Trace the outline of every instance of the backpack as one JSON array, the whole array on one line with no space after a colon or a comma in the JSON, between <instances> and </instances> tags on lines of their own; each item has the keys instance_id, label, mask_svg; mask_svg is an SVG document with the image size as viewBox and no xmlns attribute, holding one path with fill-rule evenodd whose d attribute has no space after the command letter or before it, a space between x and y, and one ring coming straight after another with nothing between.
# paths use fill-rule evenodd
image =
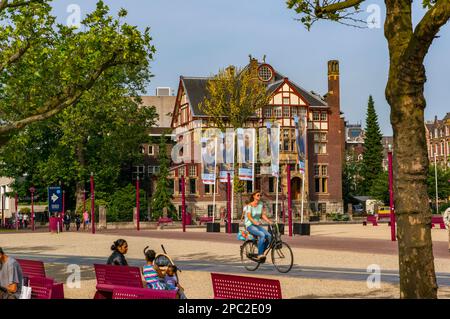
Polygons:
<instances>
[{"instance_id":1,"label":"backpack","mask_svg":"<svg viewBox=\"0 0 450 319\"><path fill-rule=\"evenodd\" d=\"M249 240L254 240L254 236L251 234L246 230L239 230L237 234L237 239L240 240L244 241Z\"/></svg>"}]
</instances>

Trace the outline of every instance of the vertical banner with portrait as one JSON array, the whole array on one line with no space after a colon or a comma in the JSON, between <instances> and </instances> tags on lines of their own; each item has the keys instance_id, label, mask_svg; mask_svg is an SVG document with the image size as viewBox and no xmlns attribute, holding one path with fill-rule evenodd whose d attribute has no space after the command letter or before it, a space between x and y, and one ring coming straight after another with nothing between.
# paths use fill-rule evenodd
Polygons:
<instances>
[{"instance_id":1,"label":"vertical banner with portrait","mask_svg":"<svg viewBox=\"0 0 450 319\"><path fill-rule=\"evenodd\" d=\"M247 129L237 128L238 150L238 159L239 167L238 174L239 180L252 181L254 180L254 172L256 141L256 130L253 128Z\"/></svg>"},{"instance_id":2,"label":"vertical banner with portrait","mask_svg":"<svg viewBox=\"0 0 450 319\"><path fill-rule=\"evenodd\" d=\"M269 121L268 123L267 121L266 126L268 130L268 142L270 151L271 165L271 172L272 176L277 177L279 177L279 159L280 151L279 153L280 147L280 128L279 124L272 125Z\"/></svg>"},{"instance_id":3,"label":"vertical banner with portrait","mask_svg":"<svg viewBox=\"0 0 450 319\"><path fill-rule=\"evenodd\" d=\"M306 152L306 127L307 123L306 121L306 117L301 117L295 116L294 119L295 126L296 146L297 150L298 158L299 169L302 174L305 174Z\"/></svg>"},{"instance_id":4,"label":"vertical banner with portrait","mask_svg":"<svg viewBox=\"0 0 450 319\"><path fill-rule=\"evenodd\" d=\"M213 137L204 138L204 136L201 140L201 161L202 173L201 175L203 184L214 185L216 176L216 159L217 139Z\"/></svg>"},{"instance_id":5,"label":"vertical banner with portrait","mask_svg":"<svg viewBox=\"0 0 450 319\"><path fill-rule=\"evenodd\" d=\"M228 172L232 181L234 177L234 165L235 143L235 133L232 131L224 133L226 134L221 133L218 153L219 175L219 181L223 183L228 183Z\"/></svg>"}]
</instances>

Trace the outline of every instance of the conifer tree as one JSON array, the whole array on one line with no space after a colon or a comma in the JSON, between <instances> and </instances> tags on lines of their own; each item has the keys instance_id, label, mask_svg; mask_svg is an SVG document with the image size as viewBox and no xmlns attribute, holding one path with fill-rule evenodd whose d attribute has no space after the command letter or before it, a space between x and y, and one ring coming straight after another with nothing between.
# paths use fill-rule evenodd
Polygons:
<instances>
[{"instance_id":1,"label":"conifer tree","mask_svg":"<svg viewBox=\"0 0 450 319\"><path fill-rule=\"evenodd\" d=\"M152 217L157 218L163 216L163 208L166 207L167 209L168 216L174 218L176 217L176 209L172 202L173 197L170 190L169 179L169 159L167 151L166 138L164 134L163 134L160 141L159 148L159 154L160 170L157 176L157 180L156 189L151 202Z\"/></svg>"},{"instance_id":2,"label":"conifer tree","mask_svg":"<svg viewBox=\"0 0 450 319\"><path fill-rule=\"evenodd\" d=\"M383 148L381 140L383 139L380 130L372 96L370 94L368 104L366 122L363 157L362 176L364 180L363 183L363 191L368 194L372 187L373 182L377 179L378 175L382 172Z\"/></svg>"}]
</instances>

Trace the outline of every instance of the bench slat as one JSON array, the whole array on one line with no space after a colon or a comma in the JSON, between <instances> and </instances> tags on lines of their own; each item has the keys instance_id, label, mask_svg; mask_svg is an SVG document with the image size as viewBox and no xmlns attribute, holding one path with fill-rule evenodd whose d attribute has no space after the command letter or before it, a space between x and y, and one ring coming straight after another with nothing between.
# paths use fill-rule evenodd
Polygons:
<instances>
[{"instance_id":1,"label":"bench slat","mask_svg":"<svg viewBox=\"0 0 450 319\"><path fill-rule=\"evenodd\" d=\"M231 275L225 274L211 273L214 296L215 299L282 299L281 287L279 280L241 276Z\"/></svg>"},{"instance_id":2,"label":"bench slat","mask_svg":"<svg viewBox=\"0 0 450 319\"><path fill-rule=\"evenodd\" d=\"M145 288L116 287L113 291L112 299L177 299L177 290L160 290Z\"/></svg>"}]
</instances>

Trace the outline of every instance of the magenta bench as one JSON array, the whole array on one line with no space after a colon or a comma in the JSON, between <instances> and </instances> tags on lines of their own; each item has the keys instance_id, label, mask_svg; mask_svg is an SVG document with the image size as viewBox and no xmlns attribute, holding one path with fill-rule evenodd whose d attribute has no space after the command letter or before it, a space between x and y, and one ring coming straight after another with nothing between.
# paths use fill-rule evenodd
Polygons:
<instances>
[{"instance_id":1,"label":"magenta bench","mask_svg":"<svg viewBox=\"0 0 450 319\"><path fill-rule=\"evenodd\" d=\"M202 216L204 217L200 217L199 219L199 223L201 226L202 222L204 223L211 222L213 221L213 218L208 216Z\"/></svg>"},{"instance_id":2,"label":"magenta bench","mask_svg":"<svg viewBox=\"0 0 450 319\"><path fill-rule=\"evenodd\" d=\"M440 225L440 229L446 229L444 221L442 216L432 216L432 222L431 220L432 228L435 227L435 224L439 224Z\"/></svg>"},{"instance_id":3,"label":"magenta bench","mask_svg":"<svg viewBox=\"0 0 450 319\"><path fill-rule=\"evenodd\" d=\"M141 276L141 271L139 267L94 264L94 267L97 281L96 290L97 290L94 299L111 299L113 294L114 289L124 287L143 288L143 282Z\"/></svg>"},{"instance_id":4,"label":"magenta bench","mask_svg":"<svg viewBox=\"0 0 450 319\"><path fill-rule=\"evenodd\" d=\"M211 273L212 285L213 285L214 299L282 299L281 287L279 280L232 275L225 274Z\"/></svg>"},{"instance_id":5,"label":"magenta bench","mask_svg":"<svg viewBox=\"0 0 450 319\"><path fill-rule=\"evenodd\" d=\"M363 221L363 226L365 226L369 223L372 223L373 226L378 226L377 219L376 215L367 215L366 219L367 220Z\"/></svg>"},{"instance_id":6,"label":"magenta bench","mask_svg":"<svg viewBox=\"0 0 450 319\"><path fill-rule=\"evenodd\" d=\"M52 297L54 294L53 289L55 284L54 284L53 280L48 278L42 277L29 277L29 284L31 288L31 299L56 299Z\"/></svg>"},{"instance_id":7,"label":"magenta bench","mask_svg":"<svg viewBox=\"0 0 450 319\"><path fill-rule=\"evenodd\" d=\"M173 221L172 218L164 217L160 217L158 220L158 221L157 225L159 226L161 224L165 224L172 223L173 225Z\"/></svg>"},{"instance_id":8,"label":"magenta bench","mask_svg":"<svg viewBox=\"0 0 450 319\"><path fill-rule=\"evenodd\" d=\"M160 290L145 288L123 287L118 287L113 289L112 299L177 299L177 290Z\"/></svg>"},{"instance_id":9,"label":"magenta bench","mask_svg":"<svg viewBox=\"0 0 450 319\"><path fill-rule=\"evenodd\" d=\"M51 295L51 299L64 299L64 290L63 283L56 283L53 278L47 277L46 276L44 263L41 261L30 260L20 259L16 259L22 269L23 277L27 277L31 280L35 278L43 278L47 284L52 283ZM37 279L33 282L38 282Z\"/></svg>"}]
</instances>

